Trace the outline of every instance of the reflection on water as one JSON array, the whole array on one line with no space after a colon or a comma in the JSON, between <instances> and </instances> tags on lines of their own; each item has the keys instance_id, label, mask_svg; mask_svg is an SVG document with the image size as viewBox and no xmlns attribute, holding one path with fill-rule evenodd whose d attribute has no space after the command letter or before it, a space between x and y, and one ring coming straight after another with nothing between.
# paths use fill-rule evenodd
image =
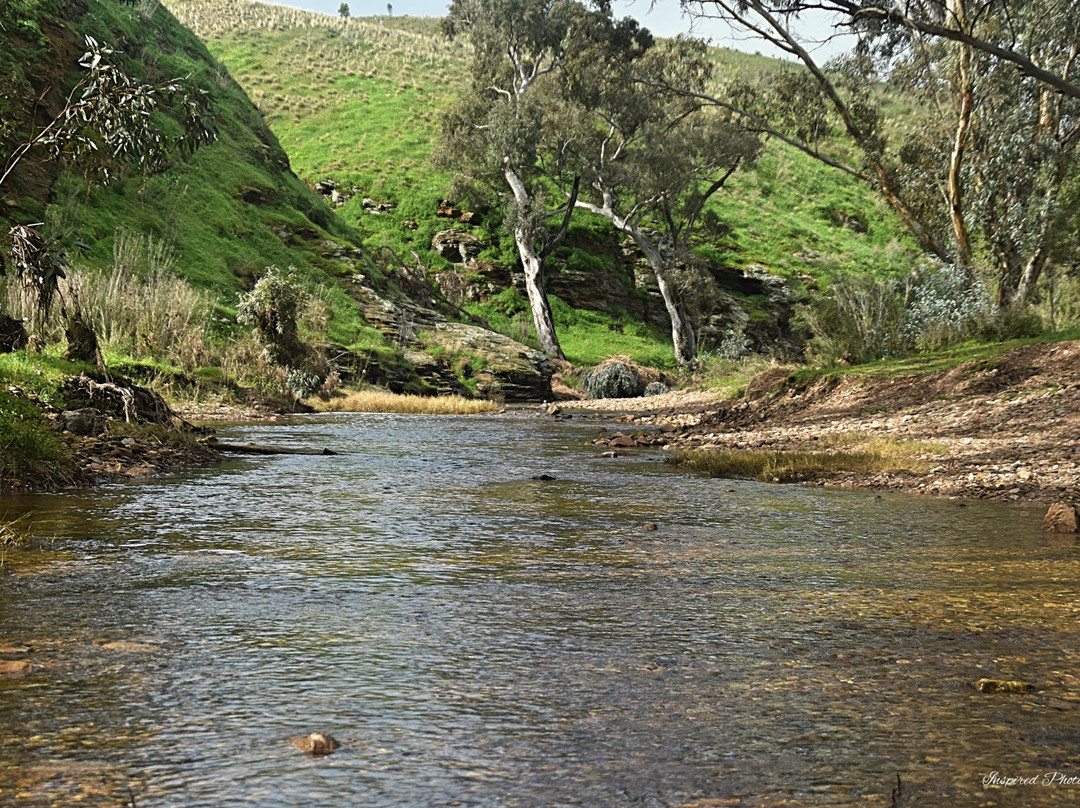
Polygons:
<instances>
[{"instance_id":1,"label":"reflection on water","mask_svg":"<svg viewBox=\"0 0 1080 808\"><path fill-rule=\"evenodd\" d=\"M686 477L662 465L656 452L612 461L582 446L596 426L489 417L324 416L290 426L240 428L228 438L282 445L332 447L343 455L254 458L179 478L5 503L7 509L33 508L39 533L56 539L39 553L20 553L0 570L0 659L32 659L32 675L0 678L0 804L183 806L294 806L302 803L375 806L888 805L898 773L909 805L1064 805L1080 800L1080 784L983 789L984 776L1076 775L1080 697L1077 549L1041 535L1038 509L887 497ZM327 759L308 759L287 741L312 731L332 732L345 746ZM1038 689L1026 694L981 694L970 685L980 677L1029 679Z\"/></svg>"}]
</instances>

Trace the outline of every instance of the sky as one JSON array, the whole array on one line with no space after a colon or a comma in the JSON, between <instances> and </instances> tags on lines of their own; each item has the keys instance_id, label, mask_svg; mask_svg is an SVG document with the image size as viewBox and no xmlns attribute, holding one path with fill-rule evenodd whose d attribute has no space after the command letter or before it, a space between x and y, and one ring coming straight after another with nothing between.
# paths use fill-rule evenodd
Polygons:
<instances>
[{"instance_id":1,"label":"sky","mask_svg":"<svg viewBox=\"0 0 1080 808\"><path fill-rule=\"evenodd\" d=\"M759 40L753 39L745 34L735 35L724 22L703 20L693 21L682 13L678 0L657 0L650 5L650 0L614 0L614 10L617 17L632 16L657 36L672 37L682 33L691 33L716 45L774 56L783 56ZM394 15L425 16L441 17L445 16L450 0L392 0ZM347 0L352 17L365 17L386 14L387 8L385 0ZM342 0L275 0L280 4L336 15ZM842 41L834 41L810 49L821 62L850 46ZM808 29L814 39L824 40L830 31L827 19L810 20Z\"/></svg>"}]
</instances>

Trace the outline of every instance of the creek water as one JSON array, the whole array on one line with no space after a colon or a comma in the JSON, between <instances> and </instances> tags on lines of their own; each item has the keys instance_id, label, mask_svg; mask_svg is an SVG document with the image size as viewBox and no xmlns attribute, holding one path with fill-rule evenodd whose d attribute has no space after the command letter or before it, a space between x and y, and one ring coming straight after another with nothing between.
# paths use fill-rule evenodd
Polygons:
<instances>
[{"instance_id":1,"label":"creek water","mask_svg":"<svg viewBox=\"0 0 1080 808\"><path fill-rule=\"evenodd\" d=\"M0 654L32 660L31 675L0 677L0 805L45 806L534 806L888 805L899 775L904 806L1063 805L1080 801L1080 786L1044 778L1080 776L1080 552L1040 531L1041 508L854 493L694 477L664 465L660 451L605 459L584 443L597 435L598 423L514 417L338 415L226 430L222 439L339 450L336 456L289 455L243 459L171 478L105 486L91 492L5 499L6 516L32 510L37 547L7 552L0 581ZM312 759L289 742L312 731L329 732L344 744L333 756ZM1037 689L1027 693L978 693L971 684L981 677L1029 680ZM1039 779L1039 783L994 786L994 775Z\"/></svg>"}]
</instances>

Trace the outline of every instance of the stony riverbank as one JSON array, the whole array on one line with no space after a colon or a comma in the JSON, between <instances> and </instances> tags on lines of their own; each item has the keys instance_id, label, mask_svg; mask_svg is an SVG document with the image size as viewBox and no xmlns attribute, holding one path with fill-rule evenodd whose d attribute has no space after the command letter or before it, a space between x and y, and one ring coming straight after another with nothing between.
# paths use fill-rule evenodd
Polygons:
<instances>
[{"instance_id":1,"label":"stony riverbank","mask_svg":"<svg viewBox=\"0 0 1080 808\"><path fill-rule=\"evenodd\" d=\"M1037 502L1080 501L1080 341L1024 346L994 359L970 362L945 371L898 377L823 376L804 384L790 381L790 369L776 368L757 376L741 399L723 401L699 392L679 392L653 398L574 402L572 408L630 413L624 420L631 424L661 426L665 431L660 442L667 449L696 448L757 449L801 451L844 444L841 438L855 434L926 443L921 455L926 471L902 473L842 474L822 482L826 485L857 488L898 490L944 496Z\"/></svg>"}]
</instances>

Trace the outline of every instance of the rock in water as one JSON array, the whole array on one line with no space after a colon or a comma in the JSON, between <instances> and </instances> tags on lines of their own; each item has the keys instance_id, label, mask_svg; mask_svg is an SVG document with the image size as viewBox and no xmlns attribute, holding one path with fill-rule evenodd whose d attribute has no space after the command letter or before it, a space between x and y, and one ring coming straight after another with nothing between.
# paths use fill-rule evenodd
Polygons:
<instances>
[{"instance_id":1,"label":"rock in water","mask_svg":"<svg viewBox=\"0 0 1080 808\"><path fill-rule=\"evenodd\" d=\"M330 754L340 747L340 743L329 734L319 733L312 733L305 737L292 739L292 743L302 751L314 756L324 756Z\"/></svg>"},{"instance_id":2,"label":"rock in water","mask_svg":"<svg viewBox=\"0 0 1080 808\"><path fill-rule=\"evenodd\" d=\"M983 678L978 680L974 683L974 687L981 692L988 693L1000 692L1005 693L1010 693L1027 692L1033 689L1033 684L1022 680L1000 680Z\"/></svg>"},{"instance_id":3,"label":"rock in water","mask_svg":"<svg viewBox=\"0 0 1080 808\"><path fill-rule=\"evenodd\" d=\"M1042 527L1046 531L1054 533L1078 533L1078 523L1076 510L1074 506L1064 503L1056 503L1051 505L1043 520Z\"/></svg>"}]
</instances>

